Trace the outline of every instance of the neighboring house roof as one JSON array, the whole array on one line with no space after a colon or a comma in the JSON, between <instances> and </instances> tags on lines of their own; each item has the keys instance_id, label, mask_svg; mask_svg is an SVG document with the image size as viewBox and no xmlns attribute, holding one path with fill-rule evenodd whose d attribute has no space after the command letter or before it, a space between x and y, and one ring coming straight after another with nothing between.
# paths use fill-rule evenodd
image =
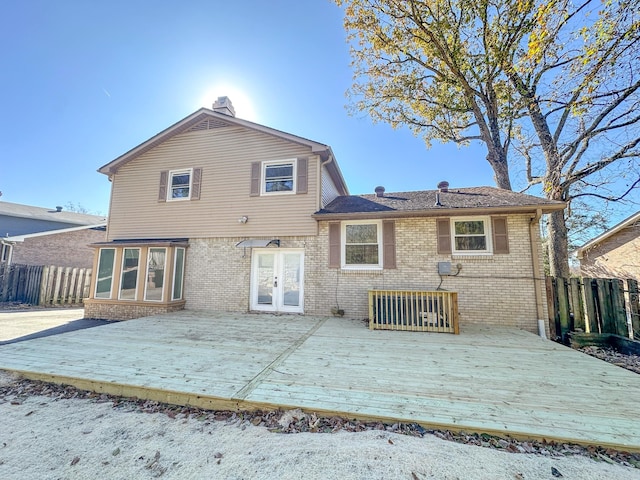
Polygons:
<instances>
[{"instance_id":1,"label":"neighboring house roof","mask_svg":"<svg viewBox=\"0 0 640 480\"><path fill-rule=\"evenodd\" d=\"M346 218L371 217L371 214L382 217L431 216L489 213L534 212L539 209L544 213L566 208L564 202L545 199L512 191L483 186L451 189L447 191L434 190L391 193L384 193L382 197L375 194L343 196L338 197L313 216L317 218Z\"/></svg>"},{"instance_id":2,"label":"neighboring house roof","mask_svg":"<svg viewBox=\"0 0 640 480\"><path fill-rule=\"evenodd\" d=\"M78 226L97 225L106 223L107 217L66 211L56 208L45 208L28 205L0 201L0 217L1 221L0 236L5 237L9 236L24 235L34 233Z\"/></svg>"},{"instance_id":3,"label":"neighboring house roof","mask_svg":"<svg viewBox=\"0 0 640 480\"><path fill-rule=\"evenodd\" d=\"M106 222L106 217L102 216L79 213L63 210L59 211L55 208L45 208L21 204L0 201L0 215L4 215L23 218L54 221L80 225L96 224L102 222Z\"/></svg>"},{"instance_id":4,"label":"neighboring house roof","mask_svg":"<svg viewBox=\"0 0 640 480\"><path fill-rule=\"evenodd\" d=\"M26 239L44 236L67 233L89 229L99 229L105 231L107 224L105 221L97 224L79 226L45 231L21 235L9 236L0 238L0 243L9 243L24 242Z\"/></svg>"},{"instance_id":5,"label":"neighboring house roof","mask_svg":"<svg viewBox=\"0 0 640 480\"><path fill-rule=\"evenodd\" d=\"M331 160L335 158L330 146L268 127L205 108L202 108L152 137L114 160L99 168L98 172L108 175L114 174L122 166L174 136L185 132L191 129L197 130L235 125L277 137L295 143L310 147L312 152L319 155L323 161L327 161L327 168L341 194L348 194L346 183L336 162Z\"/></svg>"},{"instance_id":6,"label":"neighboring house roof","mask_svg":"<svg viewBox=\"0 0 640 480\"><path fill-rule=\"evenodd\" d=\"M575 250L575 253L578 259L582 258L584 252L595 247L612 236L624 229L640 221L640 211L625 219L616 225L590 240L580 247Z\"/></svg>"}]
</instances>

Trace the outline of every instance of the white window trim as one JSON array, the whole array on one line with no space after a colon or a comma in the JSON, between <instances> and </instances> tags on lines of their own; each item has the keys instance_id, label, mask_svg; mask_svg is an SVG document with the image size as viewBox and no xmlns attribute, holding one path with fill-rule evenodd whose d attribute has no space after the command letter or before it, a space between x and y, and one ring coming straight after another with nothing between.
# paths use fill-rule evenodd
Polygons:
<instances>
[{"instance_id":1,"label":"white window trim","mask_svg":"<svg viewBox=\"0 0 640 480\"><path fill-rule=\"evenodd\" d=\"M168 172L167 189L167 195L166 202L182 201L186 201L191 200L192 193L193 175L193 168L186 169L172 170ZM185 174L189 174L189 193L188 197L178 198L172 198L172 180L173 176L178 175L182 175Z\"/></svg>"},{"instance_id":2,"label":"white window trim","mask_svg":"<svg viewBox=\"0 0 640 480\"><path fill-rule=\"evenodd\" d=\"M491 218L488 216L469 216L467 217L451 217L450 222L451 242L452 255L493 255L493 248L492 229ZM456 245L455 222L461 222L464 221L484 221L485 232L484 235L486 239L486 250L460 250L456 249Z\"/></svg>"},{"instance_id":3,"label":"white window trim","mask_svg":"<svg viewBox=\"0 0 640 480\"><path fill-rule=\"evenodd\" d=\"M163 286L161 292L161 298L158 300L147 299L149 269L151 256L153 249L160 249L164 250L164 272L167 273L167 266L168 252L166 247L149 247L147 251L147 258L145 268L144 284L145 284L143 296L143 302L159 303L158 302L162 303L164 300L165 287L164 287L166 280L166 274L163 280Z\"/></svg>"},{"instance_id":4,"label":"white window trim","mask_svg":"<svg viewBox=\"0 0 640 480\"><path fill-rule=\"evenodd\" d=\"M117 248L100 248L99 250L97 267L96 270L96 275L94 291L94 299L102 299L104 300L113 298L113 291L115 283L114 278L115 272L115 268L117 253ZM110 289L108 297L98 297L97 292L99 277L98 278L99 272L100 263L102 252L105 250L114 250L114 254L111 269L111 282Z\"/></svg>"},{"instance_id":5,"label":"white window trim","mask_svg":"<svg viewBox=\"0 0 640 480\"><path fill-rule=\"evenodd\" d=\"M288 195L295 194L297 189L297 161L296 157L291 159L277 160L263 161L261 165L261 178L260 191L262 196L281 195ZM286 164L292 164L292 174L293 188L289 191L284 191L266 192L266 167L274 165L283 165Z\"/></svg>"},{"instance_id":6,"label":"white window trim","mask_svg":"<svg viewBox=\"0 0 640 480\"><path fill-rule=\"evenodd\" d=\"M176 247L174 250L173 266L173 270L171 290L171 301L177 301L184 299L184 280L186 257L186 249L183 247ZM176 275L177 258L179 249L183 251L183 259L181 277L181 296L178 298L174 298Z\"/></svg>"},{"instance_id":7,"label":"white window trim","mask_svg":"<svg viewBox=\"0 0 640 480\"><path fill-rule=\"evenodd\" d=\"M121 251L122 261L121 260L120 278L118 294L118 300L126 302L133 301L137 301L138 296L140 271L141 263L141 248L124 247ZM121 297L122 291L122 287L123 279L125 268L125 250L138 250L138 263L136 275L136 285L133 299L127 299Z\"/></svg>"},{"instance_id":8,"label":"white window trim","mask_svg":"<svg viewBox=\"0 0 640 480\"><path fill-rule=\"evenodd\" d=\"M341 268L347 270L382 270L384 265L383 260L382 224L382 220L355 220L351 221L341 221L341 233L340 237L341 243ZM346 264L346 229L347 225L358 225L361 224L373 224L377 225L378 260L378 265L370 264Z\"/></svg>"}]
</instances>

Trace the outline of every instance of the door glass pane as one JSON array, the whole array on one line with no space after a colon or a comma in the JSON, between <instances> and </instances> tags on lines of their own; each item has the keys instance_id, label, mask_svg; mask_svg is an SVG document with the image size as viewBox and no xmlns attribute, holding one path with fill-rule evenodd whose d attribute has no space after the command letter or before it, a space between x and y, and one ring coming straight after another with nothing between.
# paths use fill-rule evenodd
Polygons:
<instances>
[{"instance_id":1,"label":"door glass pane","mask_svg":"<svg viewBox=\"0 0 640 480\"><path fill-rule=\"evenodd\" d=\"M290 306L300 306L300 263L301 255L297 253L283 254L282 284L283 305Z\"/></svg>"},{"instance_id":2,"label":"door glass pane","mask_svg":"<svg viewBox=\"0 0 640 480\"><path fill-rule=\"evenodd\" d=\"M273 293L274 271L274 254L260 254L258 257L257 277L258 293L257 303L265 305L273 305Z\"/></svg>"},{"instance_id":3,"label":"door glass pane","mask_svg":"<svg viewBox=\"0 0 640 480\"><path fill-rule=\"evenodd\" d=\"M119 299L128 300L135 300L139 262L140 249L124 249L123 255L122 268Z\"/></svg>"},{"instance_id":4,"label":"door glass pane","mask_svg":"<svg viewBox=\"0 0 640 480\"><path fill-rule=\"evenodd\" d=\"M175 261L174 280L173 289L173 293L172 300L178 300L182 299L182 288L183 280L184 262L184 258L185 248L176 248Z\"/></svg>"},{"instance_id":5,"label":"door glass pane","mask_svg":"<svg viewBox=\"0 0 640 480\"><path fill-rule=\"evenodd\" d=\"M115 249L101 249L100 253L97 278L96 283L96 289L95 298L111 298L111 293L113 274L113 270L115 254Z\"/></svg>"},{"instance_id":6,"label":"door glass pane","mask_svg":"<svg viewBox=\"0 0 640 480\"><path fill-rule=\"evenodd\" d=\"M158 301L162 301L163 293L166 248L151 248L149 251L147 273L147 282L146 287L145 300Z\"/></svg>"}]
</instances>

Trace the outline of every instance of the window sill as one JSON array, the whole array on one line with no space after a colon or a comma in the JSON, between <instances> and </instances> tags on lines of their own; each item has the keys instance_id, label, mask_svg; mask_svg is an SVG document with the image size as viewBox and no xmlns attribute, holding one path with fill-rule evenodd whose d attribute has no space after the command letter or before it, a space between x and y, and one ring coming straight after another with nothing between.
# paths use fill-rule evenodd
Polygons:
<instances>
[{"instance_id":1,"label":"window sill","mask_svg":"<svg viewBox=\"0 0 640 480\"><path fill-rule=\"evenodd\" d=\"M472 261L493 261L495 256L491 253L485 254L464 254L456 253L451 256L451 260Z\"/></svg>"}]
</instances>

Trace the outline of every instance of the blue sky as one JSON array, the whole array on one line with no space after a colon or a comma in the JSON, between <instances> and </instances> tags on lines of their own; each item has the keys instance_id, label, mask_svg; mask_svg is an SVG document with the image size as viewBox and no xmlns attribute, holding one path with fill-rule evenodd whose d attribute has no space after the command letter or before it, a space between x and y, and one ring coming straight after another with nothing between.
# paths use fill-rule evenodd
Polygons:
<instances>
[{"instance_id":1,"label":"blue sky","mask_svg":"<svg viewBox=\"0 0 640 480\"><path fill-rule=\"evenodd\" d=\"M406 129L394 130L386 124L375 124L366 116L354 117L347 114L345 93L353 79L340 9L328 0L216 1L147 1L25 0L4 4L0 22L1 67L0 72L0 190L4 201L50 207L73 202L95 212L108 213L110 183L95 170L201 107L210 105L217 96L229 95L240 117L332 146L352 194L372 193L376 185L384 185L388 191L433 189L440 180L448 180L452 187L494 184L482 145L461 149L453 145L435 145L430 150Z\"/></svg>"}]
</instances>

